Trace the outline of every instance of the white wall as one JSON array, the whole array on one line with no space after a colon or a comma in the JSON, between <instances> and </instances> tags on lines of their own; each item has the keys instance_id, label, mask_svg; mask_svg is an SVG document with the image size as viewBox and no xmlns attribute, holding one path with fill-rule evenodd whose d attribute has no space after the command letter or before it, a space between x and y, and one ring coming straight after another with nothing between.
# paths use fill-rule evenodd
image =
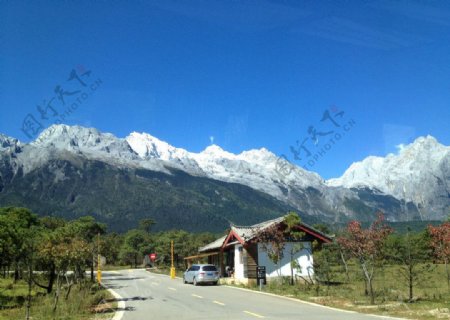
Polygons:
<instances>
[{"instance_id":1,"label":"white wall","mask_svg":"<svg viewBox=\"0 0 450 320\"><path fill-rule=\"evenodd\" d=\"M234 266L235 264L234 277L237 279L244 279L244 267L242 263L243 259L242 256L244 253L244 251L242 250L245 250L241 244L239 244L234 246L235 253L234 258ZM243 248L242 249L238 249L241 248Z\"/></svg>"},{"instance_id":2,"label":"white wall","mask_svg":"<svg viewBox=\"0 0 450 320\"><path fill-rule=\"evenodd\" d=\"M258 244L258 266L266 266L266 271L267 277L287 276L291 276L291 269L290 265L291 259L290 251L293 246L297 246L301 243L290 243L285 244L283 259L276 265L271 261L266 252L261 244ZM302 242L303 249L299 251L294 254L294 259L298 261L301 267L301 274L294 268L294 274L297 274L303 276L313 275L313 258L311 252L311 242Z\"/></svg>"}]
</instances>

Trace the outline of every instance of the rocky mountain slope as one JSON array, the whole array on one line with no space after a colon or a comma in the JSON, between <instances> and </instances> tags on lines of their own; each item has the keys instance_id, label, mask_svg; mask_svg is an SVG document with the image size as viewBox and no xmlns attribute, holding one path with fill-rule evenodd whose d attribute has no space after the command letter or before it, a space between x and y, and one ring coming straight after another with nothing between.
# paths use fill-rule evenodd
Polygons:
<instances>
[{"instance_id":1,"label":"rocky mountain slope","mask_svg":"<svg viewBox=\"0 0 450 320\"><path fill-rule=\"evenodd\" d=\"M364 165L355 164L339 179L325 181L318 175L284 161L266 149L252 150L233 155L215 145L210 146L200 153L194 153L175 147L148 134L134 132L124 139L94 129L75 126L55 125L45 130L33 143L24 144L13 138L0 135L0 205L20 205L27 206L42 214L58 214L68 216L76 216L82 214L93 214L123 230L145 216L156 218L161 229L180 227L191 230L222 230L231 222L242 224L257 222L263 219L284 214L286 210L295 209L308 221L342 222L354 218L366 221L372 220L376 211L382 209L391 221L445 218L449 205L448 189L449 173L448 148L438 144L436 140L430 144L419 142L433 138L419 138L410 148L408 165L417 180L422 174L431 186L436 180L443 186L439 191L440 199L432 199L431 193L420 194L427 201L417 202L418 193L397 192L401 181L410 177L400 170L395 171L395 166L404 167L405 160L392 162L391 169L385 171L386 177L390 177L389 170L395 173L395 183L388 188L376 183L375 178L369 183L362 172L371 172L373 177L379 176L373 172L385 165L367 165L372 161L364 160ZM422 154L425 147L431 155L420 158L415 154ZM354 170L365 166L365 171ZM415 159L426 164L417 164Z\"/></svg>"},{"instance_id":2,"label":"rocky mountain slope","mask_svg":"<svg viewBox=\"0 0 450 320\"><path fill-rule=\"evenodd\" d=\"M360 162L353 163L340 178L328 180L327 185L332 186L340 186L348 188L359 188L364 187L379 190L384 193L392 195L398 199L402 199L414 203L417 207L421 218L432 219L441 219L446 212L450 214L449 198L450 194L450 147L441 145L434 137L428 136L416 139L412 144L402 147L398 155L391 154L386 157L369 157Z\"/></svg>"}]
</instances>

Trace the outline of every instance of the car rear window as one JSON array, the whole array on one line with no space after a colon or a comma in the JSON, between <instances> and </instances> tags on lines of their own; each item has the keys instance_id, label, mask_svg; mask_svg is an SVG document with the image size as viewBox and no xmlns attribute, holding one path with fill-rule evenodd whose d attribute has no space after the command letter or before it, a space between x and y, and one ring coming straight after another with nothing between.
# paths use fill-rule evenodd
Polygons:
<instances>
[{"instance_id":1,"label":"car rear window","mask_svg":"<svg viewBox=\"0 0 450 320\"><path fill-rule=\"evenodd\" d=\"M217 271L216 267L214 266L204 266L202 267L203 271Z\"/></svg>"}]
</instances>

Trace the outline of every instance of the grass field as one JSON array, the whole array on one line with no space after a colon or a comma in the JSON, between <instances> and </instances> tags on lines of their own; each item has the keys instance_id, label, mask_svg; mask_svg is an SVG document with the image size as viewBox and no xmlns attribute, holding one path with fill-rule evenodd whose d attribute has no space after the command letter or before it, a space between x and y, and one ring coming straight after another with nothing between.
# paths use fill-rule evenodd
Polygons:
<instances>
[{"instance_id":1,"label":"grass field","mask_svg":"<svg viewBox=\"0 0 450 320\"><path fill-rule=\"evenodd\" d=\"M299 282L293 286L289 285L289 278L270 282L264 287L264 291L308 301L328 306L360 312L414 319L450 319L450 293L447 284L443 265L438 265L434 271L422 277L416 287L414 293L414 302L408 302L408 288L406 283L399 274L398 266L385 266L379 271L374 284L376 295L376 305L370 305L370 300L364 293L364 283L356 265L350 265L350 281L347 282L345 274L342 269L336 268L333 273L333 284L328 286L323 284L308 285ZM247 287L255 290L259 290L255 285Z\"/></svg>"},{"instance_id":2,"label":"grass field","mask_svg":"<svg viewBox=\"0 0 450 320\"><path fill-rule=\"evenodd\" d=\"M32 292L31 319L36 320L48 320L52 319L71 320L107 319L111 318L117 306L117 304L112 296L107 290L100 288L95 284L93 286L88 280L86 282L73 286L67 299L65 298L67 291L66 287L61 290L59 301L55 312L52 311L55 299L54 293L46 295L44 290L34 287ZM13 285L12 279L2 279L0 281L0 320L25 319L26 311L26 299L28 292L28 288L25 281L20 281Z\"/></svg>"}]
</instances>

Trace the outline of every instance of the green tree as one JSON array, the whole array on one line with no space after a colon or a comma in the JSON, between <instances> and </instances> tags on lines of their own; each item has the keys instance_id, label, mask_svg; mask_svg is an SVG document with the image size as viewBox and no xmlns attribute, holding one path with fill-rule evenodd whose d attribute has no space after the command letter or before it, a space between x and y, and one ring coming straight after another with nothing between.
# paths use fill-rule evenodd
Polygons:
<instances>
[{"instance_id":1,"label":"green tree","mask_svg":"<svg viewBox=\"0 0 450 320\"><path fill-rule=\"evenodd\" d=\"M54 253L53 256L56 267L56 291L53 309L53 313L56 311L61 289L61 278L65 277L68 270L72 268L76 271L74 274L75 278L81 277L80 269L84 271L84 267L91 254L91 247L89 243L83 239L75 235L66 229L62 233L58 234L58 239L57 243L53 248ZM66 293L66 299L70 292L73 282L71 282Z\"/></svg>"},{"instance_id":2,"label":"green tree","mask_svg":"<svg viewBox=\"0 0 450 320\"><path fill-rule=\"evenodd\" d=\"M36 241L39 236L40 231L38 217L29 210L25 208L9 207L5 208L0 208L0 247L2 259L1 264L8 264L8 268L12 264L14 268L14 281L16 282L25 270L27 274L28 292L26 302L26 319L30 319L31 297L34 270Z\"/></svg>"},{"instance_id":3,"label":"green tree","mask_svg":"<svg viewBox=\"0 0 450 320\"><path fill-rule=\"evenodd\" d=\"M30 232L31 227L39 225L37 215L33 214L29 209L14 207L7 207L5 208L0 208L0 225L2 249L2 256L5 255L3 258L8 265L12 265L14 269L14 281L16 281L20 278L21 265L25 260L29 252L29 248L27 240L33 236Z\"/></svg>"},{"instance_id":4,"label":"green tree","mask_svg":"<svg viewBox=\"0 0 450 320\"><path fill-rule=\"evenodd\" d=\"M39 238L36 250L37 252L37 264L40 270L44 271L44 274L48 279L47 285L40 284L35 278L34 283L40 287L45 289L49 295L53 290L53 286L57 276L56 269L55 255L56 253L55 248L61 240L63 229L66 225L66 221L64 219L56 217L42 217L40 220L42 227L42 231Z\"/></svg>"},{"instance_id":5,"label":"green tree","mask_svg":"<svg viewBox=\"0 0 450 320\"><path fill-rule=\"evenodd\" d=\"M399 266L398 275L406 281L408 289L409 302L412 302L414 298L414 288L421 280L425 280L427 276L433 269L432 265L428 263L429 255L428 243L427 243L425 234L412 234L409 229L406 235L391 235L386 243L386 257L395 263Z\"/></svg>"},{"instance_id":6,"label":"green tree","mask_svg":"<svg viewBox=\"0 0 450 320\"><path fill-rule=\"evenodd\" d=\"M139 221L139 228L144 231L148 233L150 233L150 231L153 225L157 224L156 223L153 219L149 218L146 218Z\"/></svg>"},{"instance_id":7,"label":"green tree","mask_svg":"<svg viewBox=\"0 0 450 320\"><path fill-rule=\"evenodd\" d=\"M138 259L142 258L144 253L143 248L148 242L150 240L147 233L145 231L136 229L132 229L125 234L123 244L120 251L120 257L123 262L132 265L136 268L138 263Z\"/></svg>"},{"instance_id":8,"label":"green tree","mask_svg":"<svg viewBox=\"0 0 450 320\"><path fill-rule=\"evenodd\" d=\"M34 270L36 245L37 241L36 241L39 236L39 231L40 231L39 227L35 226L31 226L28 233L27 237L24 242L24 246L27 253L26 253L24 261L26 266L28 279L27 278L28 289L26 303L26 320L29 320L31 315L30 313L31 309L32 291L34 275Z\"/></svg>"},{"instance_id":9,"label":"green tree","mask_svg":"<svg viewBox=\"0 0 450 320\"><path fill-rule=\"evenodd\" d=\"M94 265L96 261L97 249L97 242L96 240L98 235L103 235L106 231L106 225L102 223L97 222L92 216L83 216L76 220L70 221L67 226L67 227L69 233L76 234L78 238L82 239L89 244L91 254L89 258L84 262L90 267L90 275L91 281L94 281ZM81 277L81 271L84 275L84 270L81 270L81 266L79 264L75 270Z\"/></svg>"},{"instance_id":10,"label":"green tree","mask_svg":"<svg viewBox=\"0 0 450 320\"><path fill-rule=\"evenodd\" d=\"M320 284L325 283L327 288L326 293L328 296L330 285L335 274L333 267L339 263L340 254L339 249L336 243L331 243L327 244L323 244L320 248L321 249L314 252L314 274L315 276L317 293L318 293Z\"/></svg>"},{"instance_id":11,"label":"green tree","mask_svg":"<svg viewBox=\"0 0 450 320\"><path fill-rule=\"evenodd\" d=\"M320 231L325 234L331 234L331 231L328 225L322 223L318 223L313 225L313 228Z\"/></svg>"},{"instance_id":12,"label":"green tree","mask_svg":"<svg viewBox=\"0 0 450 320\"><path fill-rule=\"evenodd\" d=\"M100 238L100 253L106 258L107 264L112 264L112 265L120 263L119 262L120 251L123 241L124 236L113 232L114 233L108 233L101 237Z\"/></svg>"}]
</instances>

